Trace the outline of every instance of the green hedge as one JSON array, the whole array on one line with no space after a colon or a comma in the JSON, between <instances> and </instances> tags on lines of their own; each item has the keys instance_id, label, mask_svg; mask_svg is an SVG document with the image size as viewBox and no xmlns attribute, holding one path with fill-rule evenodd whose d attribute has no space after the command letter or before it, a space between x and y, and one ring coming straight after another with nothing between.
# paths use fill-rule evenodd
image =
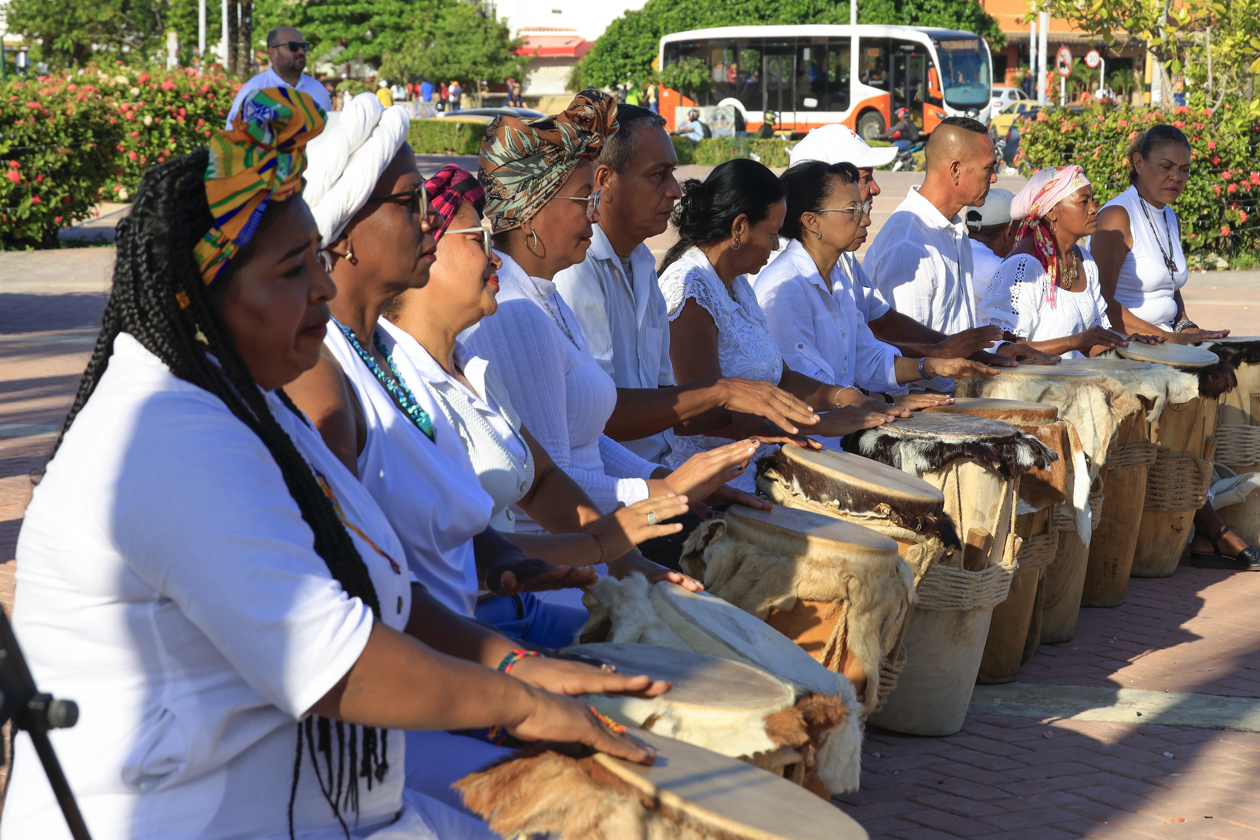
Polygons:
<instances>
[{"instance_id":1,"label":"green hedge","mask_svg":"<svg viewBox=\"0 0 1260 840\"><path fill-rule=\"evenodd\" d=\"M1184 246L1192 265L1205 263L1210 253L1252 261L1260 252L1260 160L1260 125L1248 117L1246 104L1226 104L1213 113L1200 102L1166 112L1122 105L1091 104L1080 109L1040 111L1036 119L1018 122L1021 138L1016 164L1028 172L1045 166L1080 164L1090 179L1101 204L1128 188L1127 150L1140 133L1156 123L1168 122L1184 131L1192 146L1192 174L1186 190L1175 205L1182 227Z\"/></svg>"},{"instance_id":2,"label":"green hedge","mask_svg":"<svg viewBox=\"0 0 1260 840\"><path fill-rule=\"evenodd\" d=\"M680 165L691 164L705 166L714 166L735 158L756 158L768 167L779 168L789 166L789 154L793 144L777 139L743 138L712 138L696 141L680 137L672 137Z\"/></svg>"},{"instance_id":3,"label":"green hedge","mask_svg":"<svg viewBox=\"0 0 1260 840\"><path fill-rule=\"evenodd\" d=\"M486 124L472 119L446 118L412 120L408 140L415 154L477 155Z\"/></svg>"}]
</instances>

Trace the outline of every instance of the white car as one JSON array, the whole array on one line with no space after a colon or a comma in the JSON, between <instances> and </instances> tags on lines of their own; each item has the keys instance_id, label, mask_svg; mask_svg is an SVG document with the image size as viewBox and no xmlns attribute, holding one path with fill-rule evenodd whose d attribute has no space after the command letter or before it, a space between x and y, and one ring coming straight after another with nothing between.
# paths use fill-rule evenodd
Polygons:
<instances>
[{"instance_id":1,"label":"white car","mask_svg":"<svg viewBox=\"0 0 1260 840\"><path fill-rule=\"evenodd\" d=\"M1002 108L1011 103L1018 101L1030 99L1019 87L999 86L995 85L991 89L991 96L992 94L990 113L996 115Z\"/></svg>"}]
</instances>

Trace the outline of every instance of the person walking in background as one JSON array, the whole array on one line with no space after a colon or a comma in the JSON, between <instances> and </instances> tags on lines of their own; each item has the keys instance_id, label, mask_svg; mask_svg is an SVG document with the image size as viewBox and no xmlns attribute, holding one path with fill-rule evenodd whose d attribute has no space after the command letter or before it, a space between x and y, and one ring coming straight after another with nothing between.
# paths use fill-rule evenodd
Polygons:
<instances>
[{"instance_id":1,"label":"person walking in background","mask_svg":"<svg viewBox=\"0 0 1260 840\"><path fill-rule=\"evenodd\" d=\"M419 97L422 102L432 102L434 91L434 85L426 78L422 78L419 88Z\"/></svg>"},{"instance_id":2,"label":"person walking in background","mask_svg":"<svg viewBox=\"0 0 1260 840\"><path fill-rule=\"evenodd\" d=\"M375 94L377 98L385 109L393 106L394 102L394 96L386 80L380 79Z\"/></svg>"},{"instance_id":3,"label":"person walking in background","mask_svg":"<svg viewBox=\"0 0 1260 840\"><path fill-rule=\"evenodd\" d=\"M281 87L294 88L309 95L315 103L326 111L332 110L332 101L328 91L315 79L304 73L311 44L306 41L299 30L290 26L282 26L269 31L266 41L271 68L254 76L244 83L234 99L228 113L225 128L230 130L234 118L238 115L241 105L254 91L266 88Z\"/></svg>"},{"instance_id":4,"label":"person walking in background","mask_svg":"<svg viewBox=\"0 0 1260 840\"><path fill-rule=\"evenodd\" d=\"M444 112L449 109L449 88L446 83L442 83L439 94L438 110Z\"/></svg>"},{"instance_id":5,"label":"person walking in background","mask_svg":"<svg viewBox=\"0 0 1260 840\"><path fill-rule=\"evenodd\" d=\"M645 103L647 108L654 114L659 114L657 85L653 84L647 86Z\"/></svg>"},{"instance_id":6,"label":"person walking in background","mask_svg":"<svg viewBox=\"0 0 1260 840\"><path fill-rule=\"evenodd\" d=\"M462 86L458 80L453 80L449 87L449 107L452 112L461 110L461 105L463 90Z\"/></svg>"}]
</instances>

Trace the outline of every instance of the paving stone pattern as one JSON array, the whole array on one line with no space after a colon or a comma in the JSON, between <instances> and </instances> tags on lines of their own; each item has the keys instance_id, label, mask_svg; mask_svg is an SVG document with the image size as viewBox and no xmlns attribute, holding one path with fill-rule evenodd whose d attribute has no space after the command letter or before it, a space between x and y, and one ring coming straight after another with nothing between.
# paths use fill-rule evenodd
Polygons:
<instances>
[{"instance_id":1,"label":"paving stone pattern","mask_svg":"<svg viewBox=\"0 0 1260 840\"><path fill-rule=\"evenodd\" d=\"M864 750L862 790L836 802L865 826L873 840L938 840L999 837L1038 840L1069 838L1260 838L1260 800L1252 794L1260 780L1260 734L1164 726L1156 720L1110 723L971 715L963 731L948 738L907 737L869 728ZM1083 610L1073 641L1042 648L1019 675L1023 683L1126 688L1260 698L1260 577L1182 568L1171 579L1131 581L1127 603L1116 609ZM0 601L7 610L12 604L15 543L32 486L31 475L45 459L92 346L104 302L112 249L88 249L48 254L0 254ZM1196 295L1249 303L1260 300L1250 276L1228 273L1192 277ZM1260 325L1248 321L1251 310L1222 307L1236 333L1260 334Z\"/></svg>"}]
</instances>

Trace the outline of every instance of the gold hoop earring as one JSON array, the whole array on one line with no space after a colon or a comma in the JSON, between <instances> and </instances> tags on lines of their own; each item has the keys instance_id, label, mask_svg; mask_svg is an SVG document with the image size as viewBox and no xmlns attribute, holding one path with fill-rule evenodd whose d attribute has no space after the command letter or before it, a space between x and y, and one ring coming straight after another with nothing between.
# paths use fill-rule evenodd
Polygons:
<instances>
[{"instance_id":1,"label":"gold hoop earring","mask_svg":"<svg viewBox=\"0 0 1260 840\"><path fill-rule=\"evenodd\" d=\"M740 238L736 235L731 250L739 250L741 246Z\"/></svg>"},{"instance_id":2,"label":"gold hoop earring","mask_svg":"<svg viewBox=\"0 0 1260 840\"><path fill-rule=\"evenodd\" d=\"M533 238L533 245L527 243L527 248L531 253L535 253L538 245L538 238L535 230L531 230L530 233Z\"/></svg>"}]
</instances>

